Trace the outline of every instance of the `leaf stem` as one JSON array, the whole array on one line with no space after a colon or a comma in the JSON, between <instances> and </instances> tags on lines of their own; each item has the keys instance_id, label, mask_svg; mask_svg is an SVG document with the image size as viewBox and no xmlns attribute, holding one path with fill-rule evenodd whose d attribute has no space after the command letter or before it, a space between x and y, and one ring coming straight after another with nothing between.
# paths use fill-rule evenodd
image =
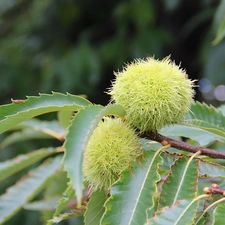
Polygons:
<instances>
[{"instance_id":1,"label":"leaf stem","mask_svg":"<svg viewBox=\"0 0 225 225\"><path fill-rule=\"evenodd\" d=\"M161 143L165 146L165 142L171 146L172 147L177 149L194 153L200 151L202 155L205 155L210 157L213 158L225 159L225 151L219 150L215 150L198 146L196 146L180 141L169 138L160 134L156 132L147 132L149 133L145 133L141 134L141 137L147 138Z\"/></svg>"}]
</instances>

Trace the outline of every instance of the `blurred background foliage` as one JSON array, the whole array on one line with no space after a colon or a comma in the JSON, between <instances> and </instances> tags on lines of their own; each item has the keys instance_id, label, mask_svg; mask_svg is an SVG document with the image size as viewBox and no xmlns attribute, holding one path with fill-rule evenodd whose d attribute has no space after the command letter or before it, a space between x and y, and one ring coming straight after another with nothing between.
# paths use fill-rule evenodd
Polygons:
<instances>
[{"instance_id":1,"label":"blurred background foliage","mask_svg":"<svg viewBox=\"0 0 225 225\"><path fill-rule=\"evenodd\" d=\"M67 92L74 94L86 94L90 100L96 103L107 104L109 97L104 93L113 78L113 71L121 70L124 63L139 57L153 56L161 59L170 54L172 59L177 63L181 63L182 67L186 68L190 78L200 80L201 87L196 98L216 105L220 103L214 92L216 87L225 85L225 42L219 37L215 38L219 28L224 32L225 22L221 24L221 20L225 21L225 1L213 0L186 1L182 0L147 0L111 1L51 0L40 1L36 0L0 0L0 86L1 92L0 103L9 103L11 98L17 99L23 98L27 95L36 95L40 93L48 93L52 91ZM225 95L225 91L222 87L220 92Z\"/></svg>"},{"instance_id":2,"label":"blurred background foliage","mask_svg":"<svg viewBox=\"0 0 225 225\"><path fill-rule=\"evenodd\" d=\"M38 95L38 93L50 93L51 91L66 92L73 94L85 94L91 101L105 105L109 100L109 96L104 93L110 85L110 81L114 78L113 71L121 70L125 63L131 61L135 58L142 58L150 56L161 59L169 55L178 65L181 61L181 66L186 69L190 79L198 79L196 90L196 99L218 106L225 101L225 42L223 38L225 34L225 0L146 0L108 1L100 0L96 1L84 0L0 0L0 104L10 103L10 99L25 99L26 95ZM48 146L49 142L35 140L8 147L8 151L1 151L1 161L38 148ZM23 221L23 225L30 224L40 224L39 215L23 210L6 224L8 225ZM6 180L4 185L0 189L0 193L4 192L6 187L14 183L22 173L15 175L15 180ZM83 224L79 221L71 220L63 224ZM1 136L0 141L5 137Z\"/></svg>"}]
</instances>

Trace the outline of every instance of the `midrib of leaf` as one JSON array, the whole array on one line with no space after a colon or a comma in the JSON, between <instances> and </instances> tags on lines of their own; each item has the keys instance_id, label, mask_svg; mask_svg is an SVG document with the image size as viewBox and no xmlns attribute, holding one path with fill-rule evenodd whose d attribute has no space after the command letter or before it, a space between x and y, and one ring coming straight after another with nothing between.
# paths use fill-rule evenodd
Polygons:
<instances>
[{"instance_id":1,"label":"midrib of leaf","mask_svg":"<svg viewBox=\"0 0 225 225\"><path fill-rule=\"evenodd\" d=\"M157 191L156 184L160 179L160 177L157 171L158 166L162 163L162 159L159 155L159 153L162 149L162 148L156 153L155 151L149 150L144 154L144 160L141 155L137 160L131 163L130 167L131 171L127 168L122 172L121 177L111 188L111 195L105 204L106 210L101 220L101 224L119 225L128 224L143 224L146 219L147 215L147 209L151 209L154 205L155 201L154 202L155 195ZM146 175L147 172L148 178ZM153 160L151 164L150 162ZM120 207L116 206L120 205Z\"/></svg>"},{"instance_id":2,"label":"midrib of leaf","mask_svg":"<svg viewBox=\"0 0 225 225\"><path fill-rule=\"evenodd\" d=\"M178 223L184 215L193 204L197 201L203 198L209 197L207 196L209 195L204 194L202 195L201 195L191 201L185 209L180 215L177 220L174 224L175 225L179 224Z\"/></svg>"},{"instance_id":3,"label":"midrib of leaf","mask_svg":"<svg viewBox=\"0 0 225 225\"><path fill-rule=\"evenodd\" d=\"M152 159L150 164L149 165L148 169L146 173L145 178L143 181L142 185L140 189L138 197L134 207L132 215L130 219L129 224L131 224L133 218L136 211L136 210L139 200L141 197L142 192L146 183L146 182L149 172L151 169L155 160L158 155L162 150L161 148L157 150ZM149 209L151 209L150 207Z\"/></svg>"},{"instance_id":4,"label":"midrib of leaf","mask_svg":"<svg viewBox=\"0 0 225 225\"><path fill-rule=\"evenodd\" d=\"M173 205L178 199L177 198L179 193L180 193L181 188L184 182L185 176L189 167L190 164L194 158L195 157L201 153L198 152L194 154L193 154L188 161L188 163L187 163L183 173L183 175L180 182L179 181L179 185L176 192L176 196L175 194Z\"/></svg>"}]
</instances>

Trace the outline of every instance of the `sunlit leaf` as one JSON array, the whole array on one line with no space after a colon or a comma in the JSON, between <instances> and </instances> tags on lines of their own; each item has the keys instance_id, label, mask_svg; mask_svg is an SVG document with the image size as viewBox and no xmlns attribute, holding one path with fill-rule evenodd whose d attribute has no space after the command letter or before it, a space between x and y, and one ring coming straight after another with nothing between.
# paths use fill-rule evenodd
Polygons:
<instances>
[{"instance_id":1,"label":"sunlit leaf","mask_svg":"<svg viewBox=\"0 0 225 225\"><path fill-rule=\"evenodd\" d=\"M61 167L60 163L61 157L55 157L51 162L45 163L37 168L36 170L30 171L28 175L24 177L13 186L8 189L6 193L0 196L0 224L4 222L14 215L16 212L20 210L23 205L34 197L46 184L54 173Z\"/></svg>"},{"instance_id":2,"label":"sunlit leaf","mask_svg":"<svg viewBox=\"0 0 225 225\"><path fill-rule=\"evenodd\" d=\"M109 199L105 202L106 211L102 219L101 224L120 225L127 224L131 225L144 224L147 214L146 215L147 210L153 207L155 203L155 196L157 192L157 188L156 183L161 179L157 171L159 165L163 162L158 152L148 150L144 155L144 159L142 159L142 156L134 162L121 174L121 178L112 186L110 191L111 195Z\"/></svg>"}]
</instances>

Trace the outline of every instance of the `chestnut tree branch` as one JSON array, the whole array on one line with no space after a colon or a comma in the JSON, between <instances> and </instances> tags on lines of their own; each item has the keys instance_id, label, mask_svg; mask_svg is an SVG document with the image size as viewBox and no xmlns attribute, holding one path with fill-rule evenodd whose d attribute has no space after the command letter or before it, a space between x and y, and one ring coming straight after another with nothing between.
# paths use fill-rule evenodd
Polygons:
<instances>
[{"instance_id":1,"label":"chestnut tree branch","mask_svg":"<svg viewBox=\"0 0 225 225\"><path fill-rule=\"evenodd\" d=\"M169 138L160 134L156 132L149 132L141 135L141 137L147 138L161 143L164 145L168 144L172 147L177 149L186 151L190 152L195 153L198 151L201 151L201 154L204 155L214 158L225 159L225 151L219 150L215 150L207 148L196 146L180 141Z\"/></svg>"}]
</instances>

